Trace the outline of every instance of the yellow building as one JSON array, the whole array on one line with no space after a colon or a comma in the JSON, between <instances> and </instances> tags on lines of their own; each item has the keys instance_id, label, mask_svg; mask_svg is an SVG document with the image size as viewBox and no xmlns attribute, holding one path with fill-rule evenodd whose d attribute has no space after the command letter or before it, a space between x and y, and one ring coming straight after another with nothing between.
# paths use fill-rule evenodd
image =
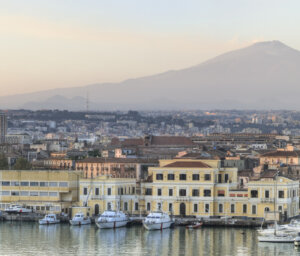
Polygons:
<instances>
[{"instance_id":1,"label":"yellow building","mask_svg":"<svg viewBox=\"0 0 300 256\"><path fill-rule=\"evenodd\" d=\"M35 211L44 213L49 212L58 213L63 212L68 213L69 209L72 205L72 203L78 201L79 174L73 171L35 170L0 170L0 207L2 210L9 206L9 204L20 204L32 209Z\"/></svg>"},{"instance_id":2,"label":"yellow building","mask_svg":"<svg viewBox=\"0 0 300 256\"><path fill-rule=\"evenodd\" d=\"M90 216L99 214L106 210L121 210L130 214L140 214L140 203L142 200L140 193L140 188L137 184L136 179L132 178L113 178L107 175L103 175L92 179L80 179L80 206L84 207L86 206L90 207Z\"/></svg>"}]
</instances>

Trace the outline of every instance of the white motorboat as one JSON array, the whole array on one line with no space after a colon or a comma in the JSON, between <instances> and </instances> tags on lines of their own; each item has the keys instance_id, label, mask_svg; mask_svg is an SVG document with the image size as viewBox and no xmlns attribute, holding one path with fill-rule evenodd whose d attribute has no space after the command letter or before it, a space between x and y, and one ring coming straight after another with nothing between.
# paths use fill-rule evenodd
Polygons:
<instances>
[{"instance_id":1,"label":"white motorboat","mask_svg":"<svg viewBox=\"0 0 300 256\"><path fill-rule=\"evenodd\" d=\"M91 219L89 217L85 217L83 213L76 213L74 217L69 221L71 225L84 225L91 224Z\"/></svg>"},{"instance_id":2,"label":"white motorboat","mask_svg":"<svg viewBox=\"0 0 300 256\"><path fill-rule=\"evenodd\" d=\"M292 220L289 224L281 225L280 227L284 228L288 230L292 230L296 232L300 232L300 221L298 220Z\"/></svg>"},{"instance_id":3,"label":"white motorboat","mask_svg":"<svg viewBox=\"0 0 300 256\"><path fill-rule=\"evenodd\" d=\"M166 228L170 228L170 226L175 222L173 222L168 214L163 212L151 212L143 221L143 223L144 227L148 230L161 230Z\"/></svg>"},{"instance_id":4,"label":"white motorboat","mask_svg":"<svg viewBox=\"0 0 300 256\"><path fill-rule=\"evenodd\" d=\"M5 209L5 212L10 214L17 213L28 213L33 211L30 209L25 208L27 207L21 207L23 206L19 205L15 204L17 205L10 205L10 207Z\"/></svg>"},{"instance_id":5,"label":"white motorboat","mask_svg":"<svg viewBox=\"0 0 300 256\"><path fill-rule=\"evenodd\" d=\"M106 211L105 211L101 214L96 223L96 225L100 228L116 228L126 226L129 221L129 217L124 213L121 211L116 211L108 210Z\"/></svg>"},{"instance_id":6,"label":"white motorboat","mask_svg":"<svg viewBox=\"0 0 300 256\"><path fill-rule=\"evenodd\" d=\"M294 239L294 245L298 247L300 246L300 231L298 234Z\"/></svg>"},{"instance_id":7,"label":"white motorboat","mask_svg":"<svg viewBox=\"0 0 300 256\"><path fill-rule=\"evenodd\" d=\"M45 225L54 224L60 223L60 222L59 218L58 220L56 214L47 214L44 218L39 220L39 224L41 225Z\"/></svg>"}]
</instances>

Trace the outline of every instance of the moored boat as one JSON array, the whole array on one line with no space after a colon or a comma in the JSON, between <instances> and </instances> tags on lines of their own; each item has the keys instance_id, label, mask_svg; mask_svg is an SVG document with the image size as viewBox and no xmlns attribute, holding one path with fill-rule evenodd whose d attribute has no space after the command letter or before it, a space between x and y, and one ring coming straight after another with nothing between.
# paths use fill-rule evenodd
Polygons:
<instances>
[{"instance_id":1,"label":"moored boat","mask_svg":"<svg viewBox=\"0 0 300 256\"><path fill-rule=\"evenodd\" d=\"M258 236L258 240L259 242L263 242L280 243L293 243L295 238L294 236L289 234L283 235L278 235L274 234L272 235Z\"/></svg>"},{"instance_id":2,"label":"moored boat","mask_svg":"<svg viewBox=\"0 0 300 256\"><path fill-rule=\"evenodd\" d=\"M168 214L163 212L151 212L143 221L143 223L144 227L148 230L161 230L166 228L170 228L171 226L174 222L173 222Z\"/></svg>"},{"instance_id":3,"label":"moored boat","mask_svg":"<svg viewBox=\"0 0 300 256\"><path fill-rule=\"evenodd\" d=\"M60 223L60 221L61 220L57 219L56 214L46 214L44 218L39 220L39 224L41 225L45 225L54 224Z\"/></svg>"},{"instance_id":4,"label":"moored boat","mask_svg":"<svg viewBox=\"0 0 300 256\"><path fill-rule=\"evenodd\" d=\"M101 214L96 223L96 225L100 228L115 228L122 227L126 226L129 221L129 218L124 212L120 211L116 211L109 210L105 211Z\"/></svg>"},{"instance_id":5,"label":"moored boat","mask_svg":"<svg viewBox=\"0 0 300 256\"><path fill-rule=\"evenodd\" d=\"M186 228L189 229L197 229L202 227L203 223L204 222L197 222L191 225L187 225Z\"/></svg>"},{"instance_id":6,"label":"moored boat","mask_svg":"<svg viewBox=\"0 0 300 256\"><path fill-rule=\"evenodd\" d=\"M71 225L84 225L91 224L91 219L89 217L85 217L83 213L76 213L74 217L69 221Z\"/></svg>"},{"instance_id":7,"label":"moored boat","mask_svg":"<svg viewBox=\"0 0 300 256\"><path fill-rule=\"evenodd\" d=\"M7 207L5 210L5 212L10 214L17 213L28 213L33 211L30 209L25 208L27 207L23 207L20 205L15 204L17 205L10 205L8 209Z\"/></svg>"}]
</instances>

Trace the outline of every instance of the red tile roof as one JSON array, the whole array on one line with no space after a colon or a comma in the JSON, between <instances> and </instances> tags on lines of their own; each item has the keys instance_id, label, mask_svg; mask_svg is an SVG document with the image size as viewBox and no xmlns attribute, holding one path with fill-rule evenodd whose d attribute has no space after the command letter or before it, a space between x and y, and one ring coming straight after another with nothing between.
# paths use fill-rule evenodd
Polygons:
<instances>
[{"instance_id":1,"label":"red tile roof","mask_svg":"<svg viewBox=\"0 0 300 256\"><path fill-rule=\"evenodd\" d=\"M163 167L178 168L211 168L211 166L203 162L199 161L178 161L171 163Z\"/></svg>"}]
</instances>

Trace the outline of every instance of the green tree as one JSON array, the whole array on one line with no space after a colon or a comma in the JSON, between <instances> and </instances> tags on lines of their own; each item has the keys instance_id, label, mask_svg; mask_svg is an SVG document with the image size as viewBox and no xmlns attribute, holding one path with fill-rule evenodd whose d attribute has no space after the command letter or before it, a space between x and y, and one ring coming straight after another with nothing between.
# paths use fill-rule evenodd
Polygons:
<instances>
[{"instance_id":1,"label":"green tree","mask_svg":"<svg viewBox=\"0 0 300 256\"><path fill-rule=\"evenodd\" d=\"M7 159L4 154L0 154L0 170L7 170L9 168Z\"/></svg>"},{"instance_id":2,"label":"green tree","mask_svg":"<svg viewBox=\"0 0 300 256\"><path fill-rule=\"evenodd\" d=\"M31 168L31 164L24 158L19 158L16 162L14 166L12 167L16 170L30 170Z\"/></svg>"}]
</instances>

